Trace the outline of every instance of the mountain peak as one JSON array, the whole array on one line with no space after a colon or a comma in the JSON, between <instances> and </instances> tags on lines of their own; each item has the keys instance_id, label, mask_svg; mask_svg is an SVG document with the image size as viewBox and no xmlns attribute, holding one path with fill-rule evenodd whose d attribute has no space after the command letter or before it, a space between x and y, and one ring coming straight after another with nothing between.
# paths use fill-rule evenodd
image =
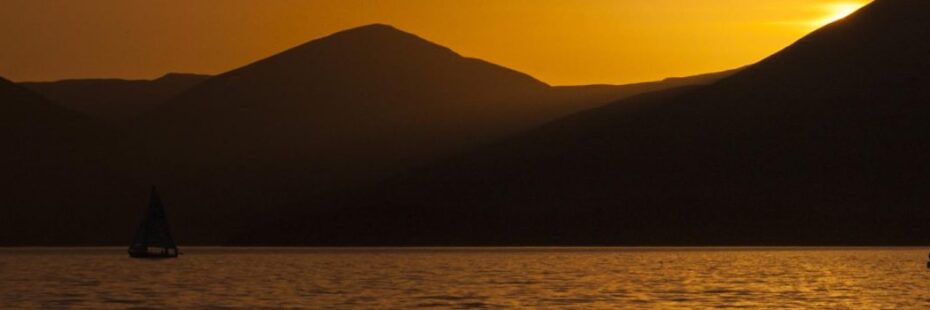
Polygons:
<instances>
[{"instance_id":1,"label":"mountain peak","mask_svg":"<svg viewBox=\"0 0 930 310\"><path fill-rule=\"evenodd\" d=\"M448 83L474 85L497 88L505 84L515 89L544 89L547 85L525 74L479 60L465 57L448 48L386 24L370 24L338 32L305 43L251 64L216 77L213 82L237 79L249 80L248 84L257 83L280 86L314 77L327 77L311 84L317 88L325 88L322 83L332 83L357 87L362 84L380 88L390 84L411 89L417 85L436 84L439 79ZM307 86L286 88L290 91L301 92L308 90Z\"/></svg>"},{"instance_id":2,"label":"mountain peak","mask_svg":"<svg viewBox=\"0 0 930 310\"><path fill-rule=\"evenodd\" d=\"M381 32L379 33L388 32L408 33L388 24L377 23L373 23L356 27L337 32L338 33L348 33L371 32Z\"/></svg>"},{"instance_id":3,"label":"mountain peak","mask_svg":"<svg viewBox=\"0 0 930 310\"><path fill-rule=\"evenodd\" d=\"M407 49L427 49L439 52L457 55L452 50L429 41L414 34L401 30L390 25L376 23L340 31L319 39L311 41L300 46L296 47L291 50L301 50L307 48L314 48L324 46L351 51L358 49L374 49L376 50L385 48L390 49L400 48Z\"/></svg>"},{"instance_id":4,"label":"mountain peak","mask_svg":"<svg viewBox=\"0 0 930 310\"><path fill-rule=\"evenodd\" d=\"M320 39L323 40L330 38L350 38L367 39L390 38L396 39L401 38L414 39L425 42L428 41L410 32L405 31L388 24L374 23L338 31Z\"/></svg>"}]
</instances>

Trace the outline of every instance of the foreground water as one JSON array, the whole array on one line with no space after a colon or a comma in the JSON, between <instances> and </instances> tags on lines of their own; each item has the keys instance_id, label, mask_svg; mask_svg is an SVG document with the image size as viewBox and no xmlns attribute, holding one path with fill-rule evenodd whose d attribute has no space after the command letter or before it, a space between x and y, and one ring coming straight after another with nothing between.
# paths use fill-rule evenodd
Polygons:
<instances>
[{"instance_id":1,"label":"foreground water","mask_svg":"<svg viewBox=\"0 0 930 310\"><path fill-rule=\"evenodd\" d=\"M514 307L539 308L658 308L753 307L776 308L930 308L930 271L926 268L927 251L916 248L864 248L840 249L794 248L596 248L418 249L262 249L184 248L182 258L156 261L129 259L122 248L74 249L57 248L51 249L0 249L0 305L1 309L47 307L107 308L138 307L175 308L236 307L379 308L491 308Z\"/></svg>"}]
</instances>

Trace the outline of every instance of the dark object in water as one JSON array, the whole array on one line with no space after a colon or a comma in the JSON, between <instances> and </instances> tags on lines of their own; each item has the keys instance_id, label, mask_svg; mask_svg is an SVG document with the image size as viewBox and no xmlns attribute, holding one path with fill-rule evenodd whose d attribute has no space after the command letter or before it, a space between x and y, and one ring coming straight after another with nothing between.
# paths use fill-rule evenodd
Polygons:
<instances>
[{"instance_id":1,"label":"dark object in water","mask_svg":"<svg viewBox=\"0 0 930 310\"><path fill-rule=\"evenodd\" d=\"M149 205L134 239L128 251L131 258L175 258L179 255L179 251L171 234L161 201L154 186L151 192Z\"/></svg>"}]
</instances>

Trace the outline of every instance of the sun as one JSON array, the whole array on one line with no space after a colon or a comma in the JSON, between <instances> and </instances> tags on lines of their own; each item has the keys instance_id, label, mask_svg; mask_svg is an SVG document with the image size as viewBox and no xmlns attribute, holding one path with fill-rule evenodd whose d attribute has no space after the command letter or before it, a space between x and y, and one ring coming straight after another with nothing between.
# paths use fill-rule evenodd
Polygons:
<instances>
[{"instance_id":1,"label":"sun","mask_svg":"<svg viewBox=\"0 0 930 310\"><path fill-rule=\"evenodd\" d=\"M826 6L829 13L829 15L815 22L819 26L826 25L835 22L844 18L855 12L861 8L864 4L854 3L837 3Z\"/></svg>"}]
</instances>

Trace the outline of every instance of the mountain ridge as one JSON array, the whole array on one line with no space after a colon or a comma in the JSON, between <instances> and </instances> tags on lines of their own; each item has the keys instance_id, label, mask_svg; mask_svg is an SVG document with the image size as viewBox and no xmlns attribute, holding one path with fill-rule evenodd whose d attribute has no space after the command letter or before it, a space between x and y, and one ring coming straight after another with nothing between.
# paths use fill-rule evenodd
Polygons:
<instances>
[{"instance_id":1,"label":"mountain ridge","mask_svg":"<svg viewBox=\"0 0 930 310\"><path fill-rule=\"evenodd\" d=\"M57 104L82 113L97 119L109 121L127 121L158 106L173 96L209 78L205 75L182 73L168 73L160 77L150 80L138 80L111 78L83 79L72 79L44 82L21 82L17 84L25 87Z\"/></svg>"}]
</instances>

